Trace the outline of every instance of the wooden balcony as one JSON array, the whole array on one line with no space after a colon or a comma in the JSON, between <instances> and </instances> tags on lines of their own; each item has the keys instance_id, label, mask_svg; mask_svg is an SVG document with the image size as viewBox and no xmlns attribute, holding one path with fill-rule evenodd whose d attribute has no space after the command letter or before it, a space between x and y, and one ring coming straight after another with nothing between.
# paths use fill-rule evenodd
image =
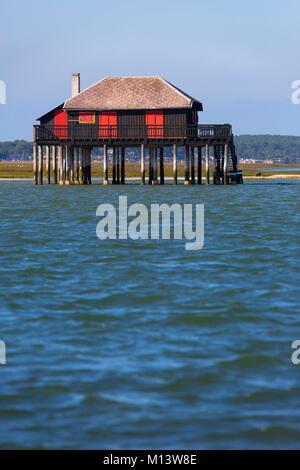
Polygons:
<instances>
[{"instance_id":1,"label":"wooden balcony","mask_svg":"<svg viewBox=\"0 0 300 470\"><path fill-rule=\"evenodd\" d=\"M107 143L123 144L132 145L142 143L150 144L158 142L166 145L174 143L201 145L202 144L207 144L211 145L219 143L229 143L232 139L232 129L229 124L219 125L205 125L177 126L172 127L160 126L101 126L93 124L72 124L68 126L64 126L34 125L34 139L36 143L45 144L64 144L62 143L77 145L83 144L97 146Z\"/></svg>"}]
</instances>

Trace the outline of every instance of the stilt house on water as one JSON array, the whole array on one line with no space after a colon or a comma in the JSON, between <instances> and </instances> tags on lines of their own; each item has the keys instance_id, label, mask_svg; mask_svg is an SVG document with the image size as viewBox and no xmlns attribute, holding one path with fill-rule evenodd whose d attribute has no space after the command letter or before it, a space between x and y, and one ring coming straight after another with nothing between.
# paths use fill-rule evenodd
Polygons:
<instances>
[{"instance_id":1,"label":"stilt house on water","mask_svg":"<svg viewBox=\"0 0 300 470\"><path fill-rule=\"evenodd\" d=\"M177 185L177 155L179 146L184 146L184 184L202 183L202 155L205 156L205 180L207 184L211 181L216 184L243 183L242 173L239 169L231 125L214 125L198 124L198 113L203 110L201 103L159 76L129 77L106 77L83 91L80 91L80 74L72 74L72 97L39 118L40 124L34 126L34 183L83 184L91 184L91 151L93 147L103 147L103 184L114 183L125 184L125 147L140 147L140 158L141 184L146 183L146 174L149 184L164 183L164 155L166 147L172 147L173 169L173 182ZM213 171L210 179L210 155L213 156ZM109 153L113 164L109 166Z\"/></svg>"}]
</instances>

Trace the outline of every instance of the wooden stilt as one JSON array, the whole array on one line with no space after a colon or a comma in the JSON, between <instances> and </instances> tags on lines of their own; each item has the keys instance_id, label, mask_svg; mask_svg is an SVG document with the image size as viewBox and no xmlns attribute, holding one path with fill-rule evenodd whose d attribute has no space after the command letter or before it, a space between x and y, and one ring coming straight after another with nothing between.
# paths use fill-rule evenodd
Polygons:
<instances>
[{"instance_id":1,"label":"wooden stilt","mask_svg":"<svg viewBox=\"0 0 300 470\"><path fill-rule=\"evenodd\" d=\"M65 179L64 183L66 184L70 184L70 147L67 145L66 144L64 149L65 159Z\"/></svg>"},{"instance_id":2,"label":"wooden stilt","mask_svg":"<svg viewBox=\"0 0 300 470\"><path fill-rule=\"evenodd\" d=\"M42 185L43 183L43 147L44 146L40 145L38 147L38 184Z\"/></svg>"},{"instance_id":3,"label":"wooden stilt","mask_svg":"<svg viewBox=\"0 0 300 470\"><path fill-rule=\"evenodd\" d=\"M160 184L164 184L165 180L164 182L164 148L162 147L160 147L159 152L160 152L159 154L160 172Z\"/></svg>"},{"instance_id":4,"label":"wooden stilt","mask_svg":"<svg viewBox=\"0 0 300 470\"><path fill-rule=\"evenodd\" d=\"M74 147L74 180L75 184L79 184L80 177L79 160L79 149L78 147Z\"/></svg>"},{"instance_id":5,"label":"wooden stilt","mask_svg":"<svg viewBox=\"0 0 300 470\"><path fill-rule=\"evenodd\" d=\"M121 147L121 184L125 184L125 147Z\"/></svg>"},{"instance_id":6,"label":"wooden stilt","mask_svg":"<svg viewBox=\"0 0 300 470\"><path fill-rule=\"evenodd\" d=\"M184 183L185 185L189 185L190 183L190 148L187 144L185 147L185 178Z\"/></svg>"},{"instance_id":7,"label":"wooden stilt","mask_svg":"<svg viewBox=\"0 0 300 470\"><path fill-rule=\"evenodd\" d=\"M120 147L116 147L116 180L117 184L120 184L120 165L121 153L121 149Z\"/></svg>"},{"instance_id":8,"label":"wooden stilt","mask_svg":"<svg viewBox=\"0 0 300 470\"><path fill-rule=\"evenodd\" d=\"M92 184L92 149L90 146L87 150L87 174L88 184Z\"/></svg>"},{"instance_id":9,"label":"wooden stilt","mask_svg":"<svg viewBox=\"0 0 300 470\"><path fill-rule=\"evenodd\" d=\"M73 184L75 180L74 163L74 146L70 147L70 183L72 183Z\"/></svg>"},{"instance_id":10,"label":"wooden stilt","mask_svg":"<svg viewBox=\"0 0 300 470\"><path fill-rule=\"evenodd\" d=\"M200 146L198 146L198 153L197 157L198 159L197 161L198 165L197 178L197 182L198 184L202 184L202 147Z\"/></svg>"},{"instance_id":11,"label":"wooden stilt","mask_svg":"<svg viewBox=\"0 0 300 470\"><path fill-rule=\"evenodd\" d=\"M153 148L153 174L152 185L156 185L158 182L158 157L157 153L158 149L157 148Z\"/></svg>"},{"instance_id":12,"label":"wooden stilt","mask_svg":"<svg viewBox=\"0 0 300 470\"><path fill-rule=\"evenodd\" d=\"M47 145L45 147L45 152L46 166L46 170L47 184L50 184L51 180L50 179L50 173L51 169L50 164L50 147L51 146Z\"/></svg>"},{"instance_id":13,"label":"wooden stilt","mask_svg":"<svg viewBox=\"0 0 300 470\"><path fill-rule=\"evenodd\" d=\"M58 167L58 183L61 184L62 184L63 178L63 159L62 150L62 146L59 145L57 149Z\"/></svg>"},{"instance_id":14,"label":"wooden stilt","mask_svg":"<svg viewBox=\"0 0 300 470\"><path fill-rule=\"evenodd\" d=\"M176 186L177 184L177 145L175 144L173 144L173 182Z\"/></svg>"},{"instance_id":15,"label":"wooden stilt","mask_svg":"<svg viewBox=\"0 0 300 470\"><path fill-rule=\"evenodd\" d=\"M83 148L81 147L80 146L78 150L79 168L79 184L83 184L83 152Z\"/></svg>"},{"instance_id":16,"label":"wooden stilt","mask_svg":"<svg viewBox=\"0 0 300 470\"><path fill-rule=\"evenodd\" d=\"M225 184L227 185L229 181L228 180L228 174L227 176L228 168L228 145L227 142L224 146L224 155L223 172L223 184Z\"/></svg>"},{"instance_id":17,"label":"wooden stilt","mask_svg":"<svg viewBox=\"0 0 300 470\"><path fill-rule=\"evenodd\" d=\"M108 159L107 146L108 145L104 144L103 149L103 183L104 185L108 185L109 184L108 167Z\"/></svg>"},{"instance_id":18,"label":"wooden stilt","mask_svg":"<svg viewBox=\"0 0 300 470\"><path fill-rule=\"evenodd\" d=\"M206 184L208 184L210 183L209 166L209 145L207 144L205 148L205 158L206 174Z\"/></svg>"},{"instance_id":19,"label":"wooden stilt","mask_svg":"<svg viewBox=\"0 0 300 470\"><path fill-rule=\"evenodd\" d=\"M86 148L82 147L82 184L86 185L87 183L87 177L86 160Z\"/></svg>"},{"instance_id":20,"label":"wooden stilt","mask_svg":"<svg viewBox=\"0 0 300 470\"><path fill-rule=\"evenodd\" d=\"M117 161L116 163L117 158L116 147L113 147L113 154L112 171L112 184L116 184L117 182L117 178L116 180L117 174Z\"/></svg>"},{"instance_id":21,"label":"wooden stilt","mask_svg":"<svg viewBox=\"0 0 300 470\"><path fill-rule=\"evenodd\" d=\"M52 148L52 163L53 179L53 183L56 184L57 184L57 149L56 145L53 145Z\"/></svg>"},{"instance_id":22,"label":"wooden stilt","mask_svg":"<svg viewBox=\"0 0 300 470\"><path fill-rule=\"evenodd\" d=\"M33 145L33 168L34 172L33 179L33 184L36 185L38 184L38 150L37 145L35 142Z\"/></svg>"},{"instance_id":23,"label":"wooden stilt","mask_svg":"<svg viewBox=\"0 0 300 470\"><path fill-rule=\"evenodd\" d=\"M149 179L148 183L151 184L152 184L153 178L153 148L150 147L149 150Z\"/></svg>"},{"instance_id":24,"label":"wooden stilt","mask_svg":"<svg viewBox=\"0 0 300 470\"><path fill-rule=\"evenodd\" d=\"M191 146L193 147L190 147L190 152L191 158L190 156L191 164L191 184L195 184L195 147Z\"/></svg>"},{"instance_id":25,"label":"wooden stilt","mask_svg":"<svg viewBox=\"0 0 300 470\"><path fill-rule=\"evenodd\" d=\"M144 144L141 144L141 184L144 185L145 183L145 151Z\"/></svg>"}]
</instances>

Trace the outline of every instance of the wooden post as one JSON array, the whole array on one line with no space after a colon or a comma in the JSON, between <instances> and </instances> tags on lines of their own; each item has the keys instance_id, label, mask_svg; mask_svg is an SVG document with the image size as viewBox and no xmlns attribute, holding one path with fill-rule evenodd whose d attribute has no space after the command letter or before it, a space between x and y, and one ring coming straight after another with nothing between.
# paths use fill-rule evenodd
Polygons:
<instances>
[{"instance_id":1,"label":"wooden post","mask_svg":"<svg viewBox=\"0 0 300 470\"><path fill-rule=\"evenodd\" d=\"M223 171L223 184L228 184L228 174L227 176L228 168L228 144L226 143L224 147L224 154Z\"/></svg>"},{"instance_id":2,"label":"wooden post","mask_svg":"<svg viewBox=\"0 0 300 470\"><path fill-rule=\"evenodd\" d=\"M81 147L80 146L78 150L79 166L79 184L83 184L83 165L83 148Z\"/></svg>"},{"instance_id":3,"label":"wooden post","mask_svg":"<svg viewBox=\"0 0 300 470\"><path fill-rule=\"evenodd\" d=\"M198 146L198 162L197 160L198 165L197 178L197 182L198 184L202 184L202 147L200 146Z\"/></svg>"},{"instance_id":4,"label":"wooden post","mask_svg":"<svg viewBox=\"0 0 300 470\"><path fill-rule=\"evenodd\" d=\"M144 185L145 183L145 151L144 144L141 144L141 184Z\"/></svg>"},{"instance_id":5,"label":"wooden post","mask_svg":"<svg viewBox=\"0 0 300 470\"><path fill-rule=\"evenodd\" d=\"M185 176L184 185L189 185L190 183L189 178L190 180L190 148L187 144L185 147Z\"/></svg>"},{"instance_id":6,"label":"wooden post","mask_svg":"<svg viewBox=\"0 0 300 470\"><path fill-rule=\"evenodd\" d=\"M148 183L151 184L152 184L153 178L153 148L150 147L149 150L149 179Z\"/></svg>"},{"instance_id":7,"label":"wooden post","mask_svg":"<svg viewBox=\"0 0 300 470\"><path fill-rule=\"evenodd\" d=\"M175 144L173 144L173 182L176 186L177 184L177 145Z\"/></svg>"},{"instance_id":8,"label":"wooden post","mask_svg":"<svg viewBox=\"0 0 300 470\"><path fill-rule=\"evenodd\" d=\"M117 184L120 184L120 165L121 153L121 149L120 147L116 147L116 180Z\"/></svg>"},{"instance_id":9,"label":"wooden post","mask_svg":"<svg viewBox=\"0 0 300 470\"><path fill-rule=\"evenodd\" d=\"M125 184L125 147L121 147L121 184Z\"/></svg>"},{"instance_id":10,"label":"wooden post","mask_svg":"<svg viewBox=\"0 0 300 470\"><path fill-rule=\"evenodd\" d=\"M92 184L92 159L91 150L93 150L89 147L88 149L87 147L87 179L88 184Z\"/></svg>"},{"instance_id":11,"label":"wooden post","mask_svg":"<svg viewBox=\"0 0 300 470\"><path fill-rule=\"evenodd\" d=\"M70 147L70 183L74 183L74 146Z\"/></svg>"},{"instance_id":12,"label":"wooden post","mask_svg":"<svg viewBox=\"0 0 300 470\"><path fill-rule=\"evenodd\" d=\"M74 173L75 184L79 184L80 177L79 162L79 147L74 147Z\"/></svg>"},{"instance_id":13,"label":"wooden post","mask_svg":"<svg viewBox=\"0 0 300 470\"><path fill-rule=\"evenodd\" d=\"M82 148L82 184L87 184L86 164L86 150L83 146Z\"/></svg>"},{"instance_id":14,"label":"wooden post","mask_svg":"<svg viewBox=\"0 0 300 470\"><path fill-rule=\"evenodd\" d=\"M62 151L62 147L63 146L59 145L57 150L58 158L58 183L61 184L62 184L63 176L63 160Z\"/></svg>"},{"instance_id":15,"label":"wooden post","mask_svg":"<svg viewBox=\"0 0 300 470\"><path fill-rule=\"evenodd\" d=\"M104 144L103 149L103 177L104 175L103 183L104 185L108 185L109 184L108 169L108 159L107 146L108 145Z\"/></svg>"},{"instance_id":16,"label":"wooden post","mask_svg":"<svg viewBox=\"0 0 300 470\"><path fill-rule=\"evenodd\" d=\"M209 184L210 180L209 179L209 146L207 143L205 150L206 148L205 152L205 156L206 172L206 184Z\"/></svg>"},{"instance_id":17,"label":"wooden post","mask_svg":"<svg viewBox=\"0 0 300 470\"><path fill-rule=\"evenodd\" d=\"M38 147L38 182L41 186L43 183L43 147L44 146L40 145Z\"/></svg>"},{"instance_id":18,"label":"wooden post","mask_svg":"<svg viewBox=\"0 0 300 470\"><path fill-rule=\"evenodd\" d=\"M191 157L191 184L195 184L195 147L191 146L193 147L190 147Z\"/></svg>"},{"instance_id":19,"label":"wooden post","mask_svg":"<svg viewBox=\"0 0 300 470\"><path fill-rule=\"evenodd\" d=\"M53 180L54 184L57 184L57 149L56 145L53 145L52 148L52 164L53 176Z\"/></svg>"},{"instance_id":20,"label":"wooden post","mask_svg":"<svg viewBox=\"0 0 300 470\"><path fill-rule=\"evenodd\" d=\"M45 151L46 164L46 168L47 184L50 184L51 180L50 179L50 169L51 171L50 162L50 147L51 146L47 145L45 147L46 153Z\"/></svg>"},{"instance_id":21,"label":"wooden post","mask_svg":"<svg viewBox=\"0 0 300 470\"><path fill-rule=\"evenodd\" d=\"M162 147L160 147L159 161L160 163L160 184L164 184L164 148Z\"/></svg>"},{"instance_id":22,"label":"wooden post","mask_svg":"<svg viewBox=\"0 0 300 470\"><path fill-rule=\"evenodd\" d=\"M70 147L67 145L65 145L65 180L65 184L70 184Z\"/></svg>"},{"instance_id":23,"label":"wooden post","mask_svg":"<svg viewBox=\"0 0 300 470\"><path fill-rule=\"evenodd\" d=\"M38 183L38 158L37 151L38 153L37 145L35 142L33 145L33 168L34 172L33 179L33 184L37 185Z\"/></svg>"},{"instance_id":24,"label":"wooden post","mask_svg":"<svg viewBox=\"0 0 300 470\"><path fill-rule=\"evenodd\" d=\"M116 166L116 149L117 148L113 147L113 154L112 171L112 184L116 184L117 183L116 178L117 174L116 176L117 171Z\"/></svg>"},{"instance_id":25,"label":"wooden post","mask_svg":"<svg viewBox=\"0 0 300 470\"><path fill-rule=\"evenodd\" d=\"M157 148L153 148L153 174L152 185L156 185L158 181L158 161Z\"/></svg>"}]
</instances>

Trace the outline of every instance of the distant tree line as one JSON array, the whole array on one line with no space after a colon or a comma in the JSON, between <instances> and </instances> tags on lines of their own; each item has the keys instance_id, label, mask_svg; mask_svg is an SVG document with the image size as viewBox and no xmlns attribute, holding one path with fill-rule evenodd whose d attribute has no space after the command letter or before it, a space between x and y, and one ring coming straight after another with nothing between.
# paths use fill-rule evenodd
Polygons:
<instances>
[{"instance_id":1,"label":"distant tree line","mask_svg":"<svg viewBox=\"0 0 300 470\"><path fill-rule=\"evenodd\" d=\"M300 162L300 137L292 136L266 135L241 135L235 137L235 142L237 153L239 158L268 160L268 159L275 160L281 159L286 163Z\"/></svg>"},{"instance_id":2,"label":"distant tree line","mask_svg":"<svg viewBox=\"0 0 300 470\"><path fill-rule=\"evenodd\" d=\"M32 157L32 143L24 140L14 140L16 141L12 141L0 142L0 159L4 160L14 158L12 157L24 158L24 160L27 160L31 155Z\"/></svg>"},{"instance_id":3,"label":"distant tree line","mask_svg":"<svg viewBox=\"0 0 300 470\"><path fill-rule=\"evenodd\" d=\"M287 163L300 162L300 137L292 136L264 135L241 135L235 137L235 141L237 152L239 158L269 160L276 160L281 159ZM0 159L5 160L15 158L27 160L32 156L32 143L24 140L16 140L14 141L0 142ZM180 159L184 156L179 152L179 157ZM94 155L99 155L95 148Z\"/></svg>"}]
</instances>

